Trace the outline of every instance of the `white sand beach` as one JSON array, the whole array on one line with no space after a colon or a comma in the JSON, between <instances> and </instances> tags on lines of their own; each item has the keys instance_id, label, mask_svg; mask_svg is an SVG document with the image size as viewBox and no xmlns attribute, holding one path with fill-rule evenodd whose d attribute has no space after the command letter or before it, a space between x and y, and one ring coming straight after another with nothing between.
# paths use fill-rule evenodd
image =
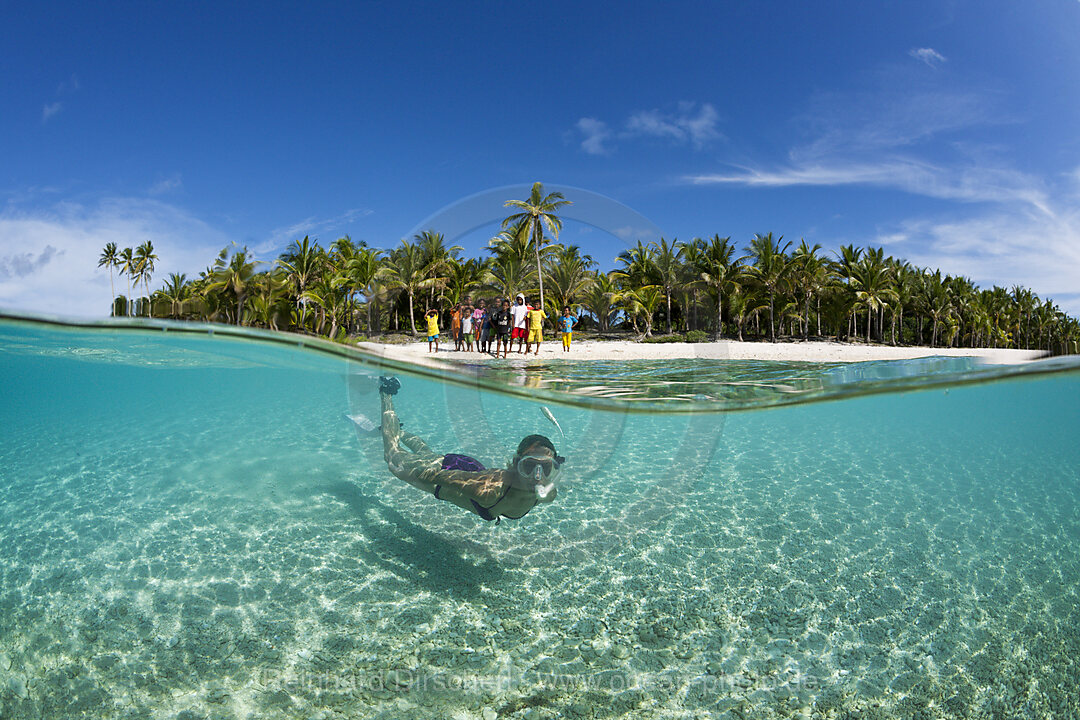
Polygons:
<instances>
[{"instance_id":1,"label":"white sand beach","mask_svg":"<svg viewBox=\"0 0 1080 720\"><path fill-rule=\"evenodd\" d=\"M1037 359L1046 353L1034 350L970 348L899 347L818 341L800 342L755 342L725 341L705 343L641 343L629 341L580 341L573 344L570 352L564 352L560 342L556 339L541 344L539 357L547 359L585 360L692 359L717 359L822 362L853 362L907 359L926 357L974 357L987 364L1015 364ZM358 343L359 348L387 358L422 363L428 361L481 363L492 360L491 356L482 353L453 351L453 344L440 343L438 354L428 352L428 342L422 341L403 345L390 345L367 342ZM525 355L514 352L508 357L524 359Z\"/></svg>"}]
</instances>

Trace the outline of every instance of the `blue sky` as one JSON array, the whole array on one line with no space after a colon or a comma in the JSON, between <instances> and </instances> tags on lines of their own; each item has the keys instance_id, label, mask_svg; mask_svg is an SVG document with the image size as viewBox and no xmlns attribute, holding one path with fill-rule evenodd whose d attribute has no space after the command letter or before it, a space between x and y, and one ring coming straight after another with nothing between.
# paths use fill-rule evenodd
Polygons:
<instances>
[{"instance_id":1,"label":"blue sky","mask_svg":"<svg viewBox=\"0 0 1080 720\"><path fill-rule=\"evenodd\" d=\"M136 245L151 238L160 257L155 284L173 270L195 276L229 242L248 246L269 261L290 242L309 233L327 245L342 233L387 248L430 221L476 255L502 211L500 198L519 196L536 179L579 200L562 239L582 245L607 269L623 243L656 229L669 239L728 234L743 245L755 232L772 232L834 250L843 244L884 246L890 254L989 284L1023 284L1080 315L1080 8L1078 0L919 2L736 2L595 4L437 3L0 3L0 307L72 315L105 315L109 299L108 274L95 266L103 244Z\"/></svg>"}]
</instances>

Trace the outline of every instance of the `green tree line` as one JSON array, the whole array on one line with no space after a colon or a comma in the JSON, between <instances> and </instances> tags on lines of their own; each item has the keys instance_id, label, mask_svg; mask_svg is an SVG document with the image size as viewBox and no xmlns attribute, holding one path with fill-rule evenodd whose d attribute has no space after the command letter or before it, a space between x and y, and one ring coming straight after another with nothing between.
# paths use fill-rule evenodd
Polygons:
<instances>
[{"instance_id":1,"label":"green tree line","mask_svg":"<svg viewBox=\"0 0 1080 720\"><path fill-rule=\"evenodd\" d=\"M691 332L716 338L827 339L911 345L1042 349L1057 354L1078 352L1080 322L1022 286L979 288L970 280L885 255L883 248L842 247L830 255L803 240L796 246L771 233L754 235L744 247L719 234L703 239L639 242L617 255L615 269L606 272L577 246L559 243L559 209L570 202L536 183L529 199L506 201L514 211L480 257L464 257L460 246L448 244L443 235L430 229L385 250L343 236L325 248L309 236L296 241L274 261L260 261L245 247L228 247L195 279L173 272L158 290L148 292L157 257L149 241L132 251L107 244L98 263L128 280L128 296L114 296L113 314L219 322L324 335L339 341L388 333L417 334L417 321L429 307L446 311L464 300L523 294L540 300L550 318L567 305L583 316L579 328L647 337L661 330L667 334ZM126 298L141 285L146 294L130 304Z\"/></svg>"}]
</instances>

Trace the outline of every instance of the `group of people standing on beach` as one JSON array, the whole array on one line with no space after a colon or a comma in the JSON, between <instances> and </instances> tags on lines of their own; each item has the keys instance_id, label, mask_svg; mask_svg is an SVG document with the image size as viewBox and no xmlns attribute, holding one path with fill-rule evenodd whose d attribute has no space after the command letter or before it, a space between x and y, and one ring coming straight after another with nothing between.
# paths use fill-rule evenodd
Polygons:
<instances>
[{"instance_id":1,"label":"group of people standing on beach","mask_svg":"<svg viewBox=\"0 0 1080 720\"><path fill-rule=\"evenodd\" d=\"M496 298L489 309L486 301L480 298L474 307L468 300L453 308L451 315L451 334L457 351L482 352L498 357L501 350L503 359L510 353L513 341L517 339L517 354L538 354L543 338L543 322L548 317L542 308L532 306L527 303L524 294L519 293L512 305L509 299ZM577 320L567 305L557 319L557 327L562 337L563 348L567 353L570 349L572 330ZM439 330L439 312L432 308L425 313L429 352L438 352Z\"/></svg>"}]
</instances>

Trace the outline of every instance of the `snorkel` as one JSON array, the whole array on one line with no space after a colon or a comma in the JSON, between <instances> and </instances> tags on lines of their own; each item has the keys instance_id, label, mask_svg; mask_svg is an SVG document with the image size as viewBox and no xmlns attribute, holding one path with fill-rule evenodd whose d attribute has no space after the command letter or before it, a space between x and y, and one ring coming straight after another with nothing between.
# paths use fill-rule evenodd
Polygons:
<instances>
[{"instance_id":1,"label":"snorkel","mask_svg":"<svg viewBox=\"0 0 1080 720\"><path fill-rule=\"evenodd\" d=\"M554 483L552 482L545 484L543 482L543 472L541 468L537 466L534 473L534 492L540 500L545 500L554 489Z\"/></svg>"}]
</instances>

